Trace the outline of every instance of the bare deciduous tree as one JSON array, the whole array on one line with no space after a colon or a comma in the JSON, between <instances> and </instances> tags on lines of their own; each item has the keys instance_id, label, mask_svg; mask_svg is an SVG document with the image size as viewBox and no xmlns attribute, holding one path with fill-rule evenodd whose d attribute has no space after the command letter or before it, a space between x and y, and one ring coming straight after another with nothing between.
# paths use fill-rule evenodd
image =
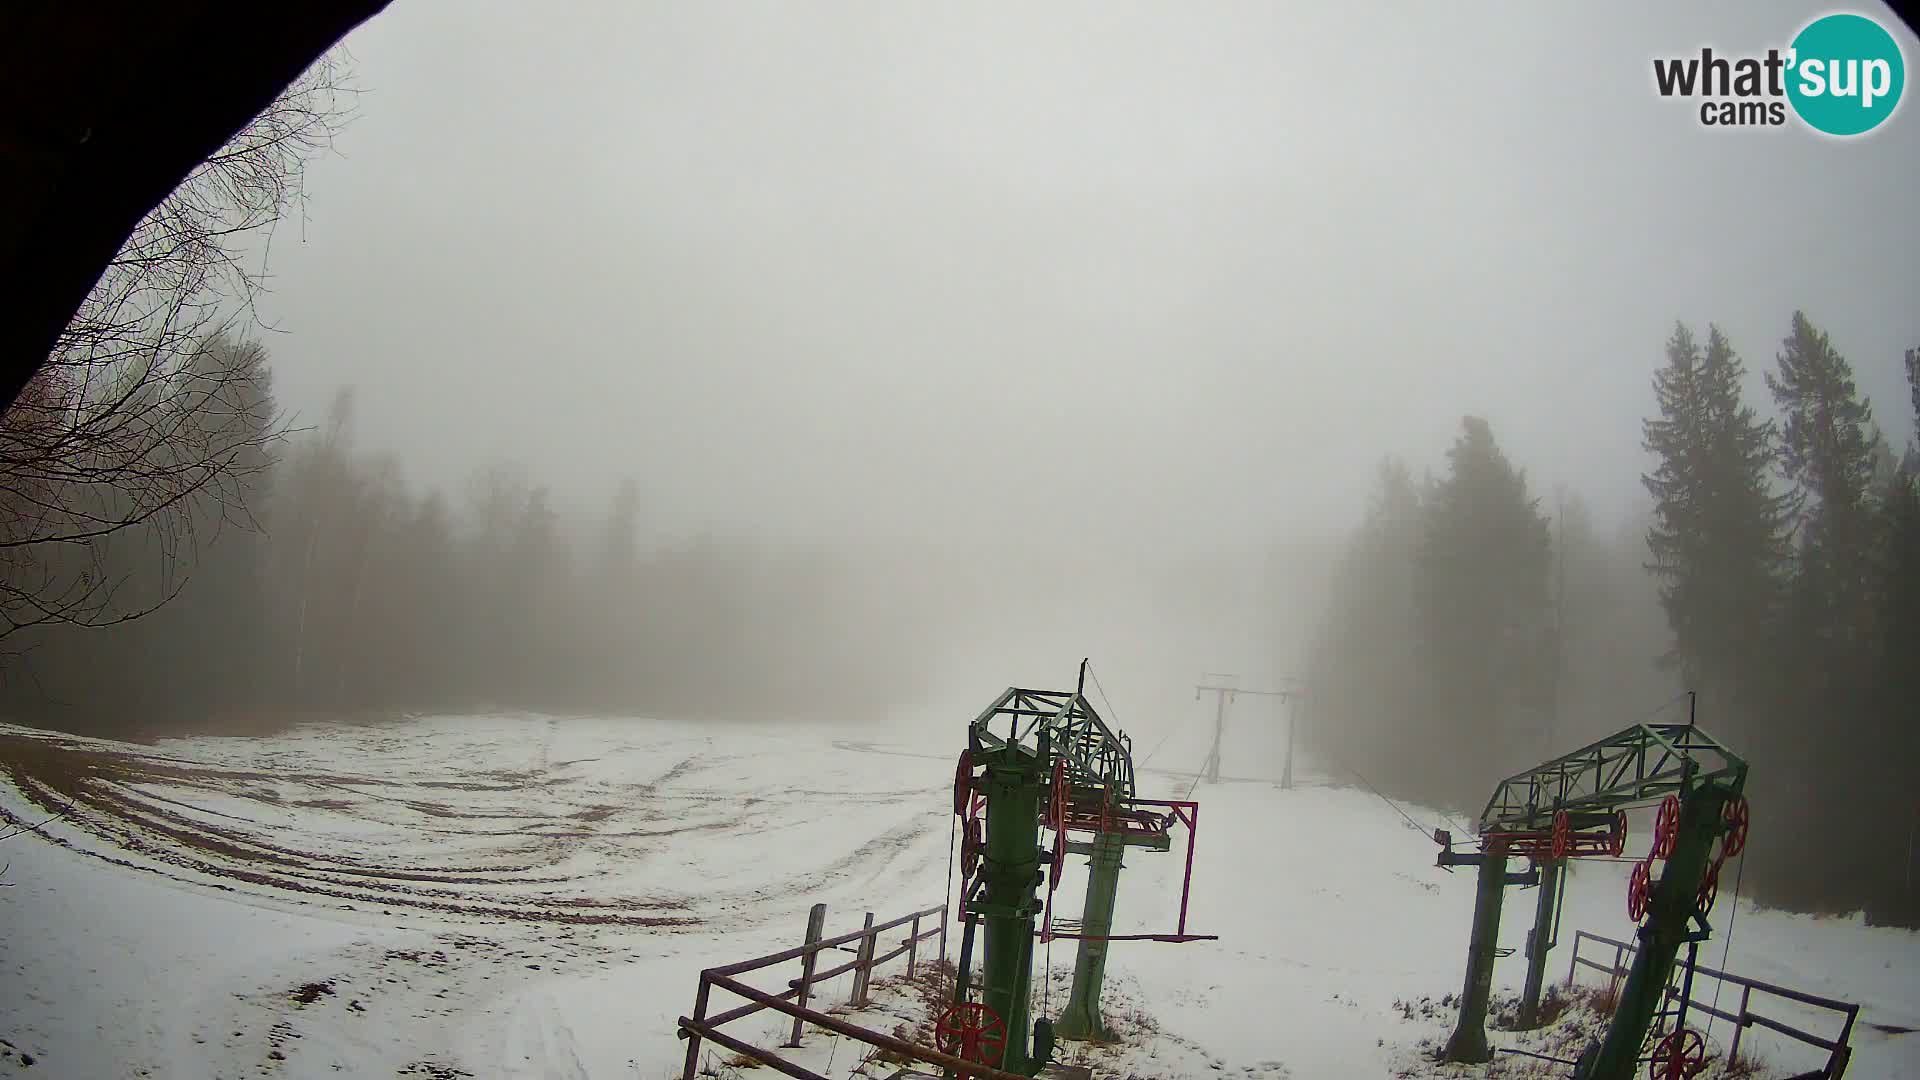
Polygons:
<instances>
[{"instance_id":1,"label":"bare deciduous tree","mask_svg":"<svg viewBox=\"0 0 1920 1080\"><path fill-rule=\"evenodd\" d=\"M249 522L247 491L283 428L274 413L260 345L238 343L237 331L256 324L253 303L264 286L264 265L275 225L301 204L301 171L350 118L343 65L331 56L318 62L138 224L38 372L0 420L0 640L42 623L107 626L144 615L175 595L183 581L171 568L211 524ZM129 575L111 569L107 540L131 528L142 532L167 568L162 589L123 590Z\"/></svg>"}]
</instances>

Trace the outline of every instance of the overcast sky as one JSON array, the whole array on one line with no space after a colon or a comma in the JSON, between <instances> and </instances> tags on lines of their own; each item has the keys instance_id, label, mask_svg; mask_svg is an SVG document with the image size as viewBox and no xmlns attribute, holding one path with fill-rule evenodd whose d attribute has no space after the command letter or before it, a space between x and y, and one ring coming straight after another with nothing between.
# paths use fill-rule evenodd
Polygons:
<instances>
[{"instance_id":1,"label":"overcast sky","mask_svg":"<svg viewBox=\"0 0 1920 1080\"><path fill-rule=\"evenodd\" d=\"M364 440L403 452L416 479L453 483L476 458L511 456L599 503L622 473L637 477L660 528L756 525L801 536L921 534L960 543L1014 536L1023 522L1115 553L1250 548L1283 534L1347 529L1384 453L1437 463L1464 412L1483 414L1541 493L1565 481L1611 517L1638 507L1650 376L1674 320L1719 321L1756 372L1770 365L1796 306L1831 332L1899 443L1910 429L1898 356L1920 340L1920 115L1910 100L1882 131L1844 144L1796 127L1715 131L1652 91L1651 57L1782 45L1820 7L1793 3L1376 5L1279 3L498 3L398 0L351 37L362 116L307 174L307 221L275 242L272 344L284 403L315 419L335 385L357 383Z\"/></svg>"}]
</instances>

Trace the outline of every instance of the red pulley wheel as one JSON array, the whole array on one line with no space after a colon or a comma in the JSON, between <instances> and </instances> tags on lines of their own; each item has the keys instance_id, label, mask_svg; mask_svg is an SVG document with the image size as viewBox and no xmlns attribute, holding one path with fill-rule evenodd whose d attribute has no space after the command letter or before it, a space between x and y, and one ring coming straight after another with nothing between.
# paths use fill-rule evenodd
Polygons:
<instances>
[{"instance_id":1,"label":"red pulley wheel","mask_svg":"<svg viewBox=\"0 0 1920 1080\"><path fill-rule=\"evenodd\" d=\"M963 749L960 753L956 768L954 792L954 813L962 817L966 814L972 783L972 767L970 749Z\"/></svg>"},{"instance_id":2,"label":"red pulley wheel","mask_svg":"<svg viewBox=\"0 0 1920 1080\"><path fill-rule=\"evenodd\" d=\"M1616 813L1611 834L1609 840L1609 854L1614 857L1619 857L1624 853L1628 829L1626 813L1621 811Z\"/></svg>"},{"instance_id":3,"label":"red pulley wheel","mask_svg":"<svg viewBox=\"0 0 1920 1080\"><path fill-rule=\"evenodd\" d=\"M1724 836L1722 851L1722 858L1737 857L1744 849L1747 838L1749 815L1748 802L1744 796L1739 796L1725 804L1723 811L1723 819L1727 830Z\"/></svg>"},{"instance_id":4,"label":"red pulley wheel","mask_svg":"<svg viewBox=\"0 0 1920 1080\"><path fill-rule=\"evenodd\" d=\"M961 868L963 878L971 880L979 866L984 848L978 817L969 819L962 834L961 849Z\"/></svg>"},{"instance_id":5,"label":"red pulley wheel","mask_svg":"<svg viewBox=\"0 0 1920 1080\"><path fill-rule=\"evenodd\" d=\"M1637 924L1643 920L1646 914L1650 898L1651 884L1650 859L1636 863L1630 878L1628 892L1628 912L1632 921Z\"/></svg>"},{"instance_id":6,"label":"red pulley wheel","mask_svg":"<svg viewBox=\"0 0 1920 1080\"><path fill-rule=\"evenodd\" d=\"M1064 831L1069 807L1069 787L1066 777L1066 761L1064 756L1057 758L1051 785L1050 818L1048 825L1057 830Z\"/></svg>"},{"instance_id":7,"label":"red pulley wheel","mask_svg":"<svg viewBox=\"0 0 1920 1080\"><path fill-rule=\"evenodd\" d=\"M1704 1070L1706 1062L1706 1045L1700 1033L1689 1028L1678 1028L1658 1043L1649 1062L1648 1077L1652 1080L1687 1080Z\"/></svg>"},{"instance_id":8,"label":"red pulley wheel","mask_svg":"<svg viewBox=\"0 0 1920 1080\"><path fill-rule=\"evenodd\" d=\"M996 1066L1000 1063L1006 1042L1006 1028L1004 1022L992 1009L980 1002L960 1002L949 1006L938 1019L935 1030L936 1044L943 1052L975 1063Z\"/></svg>"},{"instance_id":9,"label":"red pulley wheel","mask_svg":"<svg viewBox=\"0 0 1920 1080\"><path fill-rule=\"evenodd\" d=\"M1566 858L1571 844L1571 828L1568 813L1563 809L1556 812L1553 819L1551 838L1551 847L1552 857L1557 860Z\"/></svg>"},{"instance_id":10,"label":"red pulley wheel","mask_svg":"<svg viewBox=\"0 0 1920 1080\"><path fill-rule=\"evenodd\" d=\"M1057 890L1063 873L1067 851L1066 833L1058 834L1052 854L1052 862L1049 880L1049 891Z\"/></svg>"},{"instance_id":11,"label":"red pulley wheel","mask_svg":"<svg viewBox=\"0 0 1920 1080\"><path fill-rule=\"evenodd\" d=\"M1696 910L1703 919L1711 911L1717 898L1717 883L1722 863L1722 859L1717 859L1708 865L1696 894Z\"/></svg>"},{"instance_id":12,"label":"red pulley wheel","mask_svg":"<svg viewBox=\"0 0 1920 1080\"><path fill-rule=\"evenodd\" d=\"M1655 824L1652 855L1658 858L1668 858L1672 854L1678 834L1680 811L1680 801L1677 796L1670 794L1660 802Z\"/></svg>"}]
</instances>

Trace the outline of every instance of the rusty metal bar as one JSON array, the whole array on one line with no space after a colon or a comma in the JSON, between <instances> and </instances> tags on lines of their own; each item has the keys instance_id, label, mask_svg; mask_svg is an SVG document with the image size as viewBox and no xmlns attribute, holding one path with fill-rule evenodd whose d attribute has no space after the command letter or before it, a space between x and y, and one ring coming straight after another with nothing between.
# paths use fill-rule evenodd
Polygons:
<instances>
[{"instance_id":1,"label":"rusty metal bar","mask_svg":"<svg viewBox=\"0 0 1920 1080\"><path fill-rule=\"evenodd\" d=\"M1831 1052L1840 1048L1842 1044L1819 1037L1779 1021L1773 1020L1757 1013L1749 1013L1747 1019L1749 1023L1768 1028Z\"/></svg>"},{"instance_id":2,"label":"rusty metal bar","mask_svg":"<svg viewBox=\"0 0 1920 1080\"><path fill-rule=\"evenodd\" d=\"M1745 1029L1748 1025L1749 1005L1750 996L1752 991L1752 987L1743 987L1740 1003L1738 1009L1738 1016L1735 1021L1736 1025L1728 1055L1730 1061L1737 1058L1740 1042Z\"/></svg>"},{"instance_id":3,"label":"rusty metal bar","mask_svg":"<svg viewBox=\"0 0 1920 1080\"><path fill-rule=\"evenodd\" d=\"M1728 1059L1736 1058L1746 1028L1757 1024L1829 1053L1828 1064L1820 1075L1835 1079L1842 1075L1851 1056L1850 1033L1860 1008L1858 1004L1824 997L1696 964L1695 971L1742 987L1738 1013L1730 1014L1685 997L1685 1005L1733 1023L1735 1030L1728 1049ZM1751 1011L1751 995L1756 990L1792 1001L1841 1013L1845 1018L1839 1038L1830 1040ZM1633 945L1584 931L1576 931L1575 958L1570 961L1569 978L1571 982L1574 963L1606 971L1603 966L1577 955L1579 939L1583 937L1614 946L1616 950L1615 968L1612 973L1617 981L1621 957L1636 949ZM1668 1001L1681 993L1669 985L1663 994Z\"/></svg>"},{"instance_id":4,"label":"rusty metal bar","mask_svg":"<svg viewBox=\"0 0 1920 1080\"><path fill-rule=\"evenodd\" d=\"M1841 1048L1836 1050L1830 1062L1830 1079L1837 1080L1843 1074L1851 1056L1850 1035L1860 1007L1854 1003L1849 1010L1839 1038Z\"/></svg>"},{"instance_id":5,"label":"rusty metal bar","mask_svg":"<svg viewBox=\"0 0 1920 1080\"><path fill-rule=\"evenodd\" d=\"M1197 835L1199 806L1196 801L1185 808L1189 811L1188 828L1188 840L1183 881L1182 897L1177 928L1177 933L1184 937L1186 933L1186 923L1195 849L1197 842Z\"/></svg>"},{"instance_id":6,"label":"rusty metal bar","mask_svg":"<svg viewBox=\"0 0 1920 1080\"><path fill-rule=\"evenodd\" d=\"M834 1016L802 1008L726 976L713 976L712 982L723 989L786 1014L803 1018L809 1023L864 1043L930 1064L949 1069L961 1075L979 1077L989 1080L1031 1080L1024 1076L959 1058L852 1024Z\"/></svg>"},{"instance_id":7,"label":"rusty metal bar","mask_svg":"<svg viewBox=\"0 0 1920 1080\"><path fill-rule=\"evenodd\" d=\"M1118 941L1152 941L1172 943L1181 943L1197 941L1219 940L1219 935L1159 934L1146 933L1140 934L1096 935L1055 931L1050 934L1053 939L1072 940Z\"/></svg>"},{"instance_id":8,"label":"rusty metal bar","mask_svg":"<svg viewBox=\"0 0 1920 1080\"><path fill-rule=\"evenodd\" d=\"M763 1050L751 1044L716 1031L712 1025L700 1023L682 1016L678 1021L683 1030L693 1031L691 1045L696 1046L704 1038L798 1080L829 1080L823 1076L786 1061L770 1051Z\"/></svg>"},{"instance_id":9,"label":"rusty metal bar","mask_svg":"<svg viewBox=\"0 0 1920 1080\"><path fill-rule=\"evenodd\" d=\"M1846 1013L1850 1016L1858 1012L1859 1006L1854 1003L1824 997L1735 974L1720 971L1702 964L1696 970L1712 977L1806 1004ZM1576 931L1581 934L1607 944L1611 944L1624 951L1633 951L1637 946L1583 931Z\"/></svg>"},{"instance_id":10,"label":"rusty metal bar","mask_svg":"<svg viewBox=\"0 0 1920 1080\"><path fill-rule=\"evenodd\" d=\"M1687 1007L1736 1024L1741 1022L1740 1017L1720 1010L1706 1003L1688 1000ZM1680 997L1680 992L1670 985L1665 990L1665 997L1667 1001L1672 1001Z\"/></svg>"}]
</instances>

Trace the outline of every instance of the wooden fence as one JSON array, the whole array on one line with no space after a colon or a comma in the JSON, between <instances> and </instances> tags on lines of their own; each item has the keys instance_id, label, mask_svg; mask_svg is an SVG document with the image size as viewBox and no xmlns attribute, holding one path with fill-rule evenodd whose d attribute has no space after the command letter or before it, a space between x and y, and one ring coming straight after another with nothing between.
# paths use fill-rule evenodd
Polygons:
<instances>
[{"instance_id":1,"label":"wooden fence","mask_svg":"<svg viewBox=\"0 0 1920 1080\"><path fill-rule=\"evenodd\" d=\"M1744 1032L1753 1025L1766 1028L1827 1052L1828 1058L1825 1068L1808 1075L1837 1080L1843 1075L1851 1055L1849 1039L1860 1008L1858 1004L1827 998L1698 965L1694 972L1740 987L1741 992L1735 1012L1722 1011L1711 1004L1688 998L1685 1007L1731 1022L1735 1028L1727 1058L1737 1057ZM1583 931L1576 931L1566 982L1572 984L1577 967L1591 968L1607 975L1614 993L1628 972L1635 945ZM1751 1010L1752 996L1757 992L1833 1012L1843 1017L1837 1036L1827 1039ZM1613 949L1611 963L1603 963L1580 955L1583 940ZM1670 984L1665 991L1665 1001L1675 1002L1683 991ZM1684 957L1677 970L1685 970Z\"/></svg>"},{"instance_id":2,"label":"wooden fence","mask_svg":"<svg viewBox=\"0 0 1920 1080\"><path fill-rule=\"evenodd\" d=\"M679 1036L689 1041L681 1080L695 1080L703 1039L799 1080L826 1080L817 1074L782 1058L776 1049L759 1047L718 1030L724 1025L767 1009L782 1013L794 1021L786 1048L799 1047L805 1026L816 1026L911 1061L929 1064L952 1074L996 1080L1024 1080L1028 1078L950 1056L849 1022L808 1007L812 988L849 972L855 974L849 1003L857 1007L867 1004L873 970L905 954L909 978L915 973L920 943L938 937L939 958L944 962L947 950L947 906L919 910L876 925L873 914L867 912L862 930L822 939L826 908L818 903L811 910L804 944L775 953L702 971L691 1016L678 1019ZM798 977L789 980L785 991L773 994L739 981L739 975L797 961L801 964ZM743 1004L709 1016L707 1009L715 987L744 1000ZM825 950L843 950L852 945L853 959L822 971L817 968L817 956ZM899 945L879 955L881 934L903 927L908 928ZM923 931L922 922L937 918L937 926Z\"/></svg>"}]
</instances>

